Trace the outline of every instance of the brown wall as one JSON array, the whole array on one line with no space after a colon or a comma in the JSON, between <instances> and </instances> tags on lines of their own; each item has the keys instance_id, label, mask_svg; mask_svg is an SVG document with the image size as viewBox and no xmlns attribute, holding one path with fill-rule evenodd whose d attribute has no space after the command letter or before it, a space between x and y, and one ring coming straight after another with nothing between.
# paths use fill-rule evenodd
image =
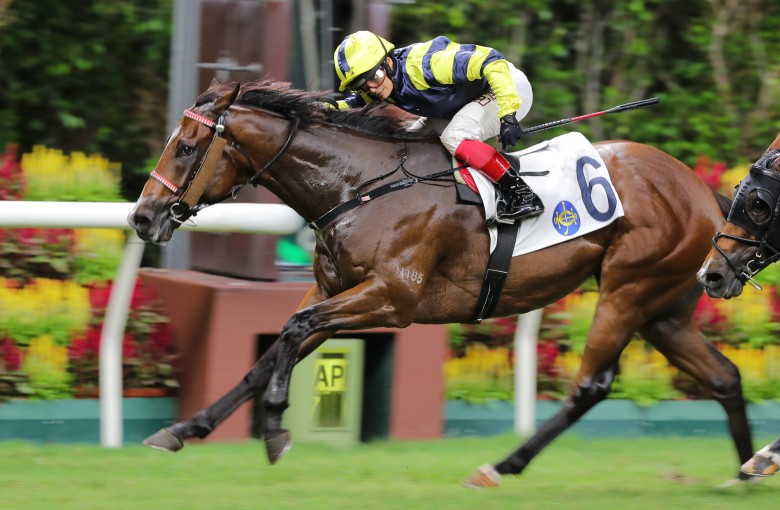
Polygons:
<instances>
[{"instance_id":1,"label":"brown wall","mask_svg":"<svg viewBox=\"0 0 780 510\"><path fill-rule=\"evenodd\" d=\"M295 3L290 1L245 1L205 0L202 4L200 58L200 63L216 63L221 56L232 59L234 65L243 66L257 65L261 66L260 72L240 71L216 71L212 69L200 69L198 76L198 93L205 91L214 77L223 82L245 82L266 78L282 81L290 81L290 54L292 50L294 14ZM190 267L194 269L251 279L275 280L279 277L275 269L276 251L276 238L271 235L223 233L199 233L191 233ZM264 203L279 203L278 199L271 193L263 188L244 187L238 197L237 202Z\"/></svg>"},{"instance_id":2,"label":"brown wall","mask_svg":"<svg viewBox=\"0 0 780 510\"><path fill-rule=\"evenodd\" d=\"M179 399L178 420L186 419L219 398L240 381L256 360L257 334L278 334L312 284L244 281L192 271L144 269L139 276L159 290L174 328L176 341L182 355L182 373ZM443 426L443 406L444 392L442 366L446 356L447 333L444 325L414 325L403 329L379 329L370 331L393 333L393 383L390 406L389 437L395 439L428 439L441 437ZM251 434L252 406L247 402L209 436L209 440L236 440L249 438Z\"/></svg>"}]
</instances>

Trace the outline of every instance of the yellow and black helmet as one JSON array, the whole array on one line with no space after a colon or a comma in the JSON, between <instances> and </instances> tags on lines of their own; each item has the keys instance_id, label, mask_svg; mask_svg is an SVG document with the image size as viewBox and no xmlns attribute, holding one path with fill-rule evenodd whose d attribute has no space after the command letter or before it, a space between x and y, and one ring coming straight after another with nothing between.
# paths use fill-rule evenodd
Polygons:
<instances>
[{"instance_id":1,"label":"yellow and black helmet","mask_svg":"<svg viewBox=\"0 0 780 510\"><path fill-rule=\"evenodd\" d=\"M393 49L394 45L381 37L369 31L359 31L345 37L334 52L334 61L336 72L340 81L339 90L343 91L348 88L356 88L363 82L372 77L383 63L388 53Z\"/></svg>"}]
</instances>

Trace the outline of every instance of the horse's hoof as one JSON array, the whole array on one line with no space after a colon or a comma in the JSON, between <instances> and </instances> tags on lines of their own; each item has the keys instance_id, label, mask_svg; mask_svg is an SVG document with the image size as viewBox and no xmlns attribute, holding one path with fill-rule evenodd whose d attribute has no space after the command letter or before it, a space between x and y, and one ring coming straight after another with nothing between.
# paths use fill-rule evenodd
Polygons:
<instances>
[{"instance_id":1,"label":"horse's hoof","mask_svg":"<svg viewBox=\"0 0 780 510\"><path fill-rule=\"evenodd\" d=\"M732 487L737 486L741 486L747 484L752 484L760 482L766 479L764 477L748 475L740 472L738 478L732 479L725 482L717 486L717 488L723 489Z\"/></svg>"},{"instance_id":2,"label":"horse's hoof","mask_svg":"<svg viewBox=\"0 0 780 510\"><path fill-rule=\"evenodd\" d=\"M463 481L462 485L467 488L477 489L498 487L500 485L501 475L495 470L493 466L489 464L486 464L477 469L478 470Z\"/></svg>"},{"instance_id":3,"label":"horse's hoof","mask_svg":"<svg viewBox=\"0 0 780 510\"><path fill-rule=\"evenodd\" d=\"M771 459L760 454L756 453L751 459L741 466L740 471L748 475L755 476L762 476L762 477L774 475L780 468L778 464L774 463Z\"/></svg>"},{"instance_id":4,"label":"horse's hoof","mask_svg":"<svg viewBox=\"0 0 780 510\"><path fill-rule=\"evenodd\" d=\"M175 434L168 429L161 429L161 430L143 440L143 444L155 449L171 452L176 452L183 448L184 445L182 440Z\"/></svg>"},{"instance_id":5,"label":"horse's hoof","mask_svg":"<svg viewBox=\"0 0 780 510\"><path fill-rule=\"evenodd\" d=\"M288 430L282 429L280 432L272 436L267 436L265 439L266 448L269 461L273 466L291 447L291 437Z\"/></svg>"}]
</instances>

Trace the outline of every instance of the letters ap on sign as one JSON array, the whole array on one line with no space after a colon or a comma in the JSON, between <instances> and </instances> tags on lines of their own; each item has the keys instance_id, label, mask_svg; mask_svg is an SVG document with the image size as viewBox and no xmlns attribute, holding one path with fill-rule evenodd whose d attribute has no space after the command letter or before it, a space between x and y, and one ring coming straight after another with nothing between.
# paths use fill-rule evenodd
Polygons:
<instances>
[{"instance_id":1,"label":"letters ap on sign","mask_svg":"<svg viewBox=\"0 0 780 510\"><path fill-rule=\"evenodd\" d=\"M315 364L315 391L320 394L327 393L335 393L344 392L346 388L346 372L347 360L343 358L321 358Z\"/></svg>"}]
</instances>

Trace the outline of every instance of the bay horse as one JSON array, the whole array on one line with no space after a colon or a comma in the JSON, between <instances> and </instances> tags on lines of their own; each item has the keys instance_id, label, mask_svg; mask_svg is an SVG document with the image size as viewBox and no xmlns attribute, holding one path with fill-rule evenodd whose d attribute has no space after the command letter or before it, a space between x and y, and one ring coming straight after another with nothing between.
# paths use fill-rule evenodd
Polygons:
<instances>
[{"instance_id":1,"label":"bay horse","mask_svg":"<svg viewBox=\"0 0 780 510\"><path fill-rule=\"evenodd\" d=\"M746 283L761 289L752 277L780 258L780 133L761 156L751 167L748 174L739 184L724 227L714 236L711 250L696 276L710 297L730 299L741 294ZM756 453L740 470L744 473L759 476L769 476L780 470L780 438Z\"/></svg>"},{"instance_id":2,"label":"bay horse","mask_svg":"<svg viewBox=\"0 0 780 510\"><path fill-rule=\"evenodd\" d=\"M339 111L324 106L325 94L295 90L286 84L264 81L241 85L212 83L177 125L127 221L142 239L157 243L169 241L176 227L203 206L229 198L242 184L262 184L315 226L314 284L284 326L276 342L231 391L187 420L162 429L145 440L148 446L173 452L182 448L187 438L204 438L239 406L263 390L266 421L263 434L270 463L275 463L292 443L289 432L281 427L293 366L338 331L389 327L402 328L414 323L466 323L477 303L489 254L489 240L482 209L458 201L451 177L441 181L439 169L453 173L452 160L434 133L409 132L399 120L362 111ZM719 199L687 166L658 149L629 141L610 141L596 144L623 205L625 215L601 230L513 259L494 316L510 316L547 306L577 289L588 277L595 276L601 292L580 367L558 412L527 441L501 461L481 467L463 482L468 486L496 486L502 475L520 474L543 449L606 396L617 373L620 355L636 332L666 356L672 364L701 383L724 408L740 464L748 460L754 451L737 367L715 349L693 323L693 313L702 289L694 277L709 249L711 236L722 226L727 199ZM378 184L403 173L407 177L378 189ZM375 191L402 188L384 197Z\"/></svg>"}]
</instances>

